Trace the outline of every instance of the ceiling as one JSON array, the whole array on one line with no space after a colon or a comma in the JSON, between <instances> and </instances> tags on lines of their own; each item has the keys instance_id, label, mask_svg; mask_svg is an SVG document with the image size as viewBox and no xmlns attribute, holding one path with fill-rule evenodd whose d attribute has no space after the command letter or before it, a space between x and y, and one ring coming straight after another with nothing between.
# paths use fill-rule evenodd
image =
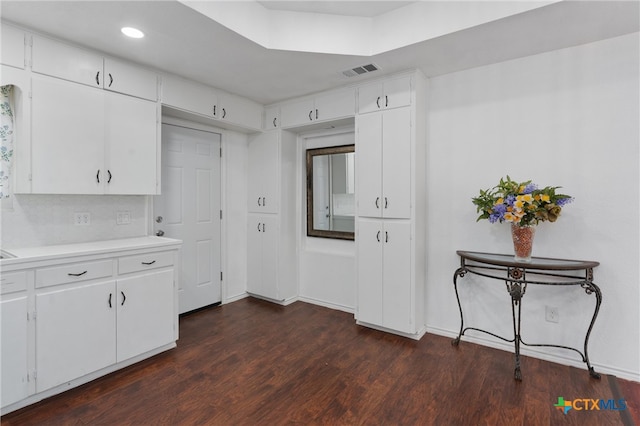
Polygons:
<instances>
[{"instance_id":1,"label":"ceiling","mask_svg":"<svg viewBox=\"0 0 640 426\"><path fill-rule=\"evenodd\" d=\"M267 104L408 69L419 68L429 77L640 31L640 10L638 1L562 1L503 18L372 55L327 54L267 48L248 39L178 1L15 1L1 0L0 5L2 19L63 39L159 70L174 73ZM416 2L399 2L277 1L268 3L265 9L364 17L396 12L401 8ZM372 62L381 67L379 71L360 77L347 78L341 71ZM147 36L139 40L126 39L118 30L127 25L143 29ZM477 6L483 2L467 2Z\"/></svg>"}]
</instances>

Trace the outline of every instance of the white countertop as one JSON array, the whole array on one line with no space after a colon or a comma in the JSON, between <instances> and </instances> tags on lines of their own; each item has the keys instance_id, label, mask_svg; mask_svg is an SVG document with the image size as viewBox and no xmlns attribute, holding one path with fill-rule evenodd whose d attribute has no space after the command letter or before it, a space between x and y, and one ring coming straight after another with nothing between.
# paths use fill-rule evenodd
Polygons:
<instances>
[{"instance_id":1,"label":"white countertop","mask_svg":"<svg viewBox=\"0 0 640 426\"><path fill-rule=\"evenodd\" d=\"M43 246L22 248L3 248L3 251L16 257L1 259L0 264L7 265L29 261L54 259L60 257L79 255L90 255L114 252L125 250L141 249L159 247L179 246L183 242L180 240L154 236L146 236L133 238L108 240L72 244Z\"/></svg>"}]
</instances>

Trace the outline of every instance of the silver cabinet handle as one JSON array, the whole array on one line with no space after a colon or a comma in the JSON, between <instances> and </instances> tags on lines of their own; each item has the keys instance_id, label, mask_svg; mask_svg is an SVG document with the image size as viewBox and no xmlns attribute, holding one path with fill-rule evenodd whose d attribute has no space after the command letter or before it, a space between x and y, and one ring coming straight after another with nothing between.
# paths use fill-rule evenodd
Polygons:
<instances>
[{"instance_id":1,"label":"silver cabinet handle","mask_svg":"<svg viewBox=\"0 0 640 426\"><path fill-rule=\"evenodd\" d=\"M159 230L156 232L156 236L162 237L164 235L164 231L163 230Z\"/></svg>"},{"instance_id":2,"label":"silver cabinet handle","mask_svg":"<svg viewBox=\"0 0 640 426\"><path fill-rule=\"evenodd\" d=\"M384 197L385 201L385 203L384 208L387 209L388 207L388 201L387 197Z\"/></svg>"},{"instance_id":3,"label":"silver cabinet handle","mask_svg":"<svg viewBox=\"0 0 640 426\"><path fill-rule=\"evenodd\" d=\"M308 115L310 121L314 120L313 119L312 116L313 110L310 110L309 114Z\"/></svg>"},{"instance_id":4,"label":"silver cabinet handle","mask_svg":"<svg viewBox=\"0 0 640 426\"><path fill-rule=\"evenodd\" d=\"M388 243L389 242L389 238L388 233L389 232L385 231L385 243Z\"/></svg>"},{"instance_id":5,"label":"silver cabinet handle","mask_svg":"<svg viewBox=\"0 0 640 426\"><path fill-rule=\"evenodd\" d=\"M273 126L276 127L277 127L277 126L276 122L277 118L274 118L273 121Z\"/></svg>"},{"instance_id":6,"label":"silver cabinet handle","mask_svg":"<svg viewBox=\"0 0 640 426\"><path fill-rule=\"evenodd\" d=\"M380 242L380 232L382 231L378 231L376 237L377 241Z\"/></svg>"},{"instance_id":7,"label":"silver cabinet handle","mask_svg":"<svg viewBox=\"0 0 640 426\"><path fill-rule=\"evenodd\" d=\"M380 197L377 197L375 201L376 208L379 208L379 203Z\"/></svg>"},{"instance_id":8,"label":"silver cabinet handle","mask_svg":"<svg viewBox=\"0 0 640 426\"><path fill-rule=\"evenodd\" d=\"M68 277L69 276L77 277L85 275L88 271L86 269L85 271L75 274L77 273L68 273Z\"/></svg>"},{"instance_id":9,"label":"silver cabinet handle","mask_svg":"<svg viewBox=\"0 0 640 426\"><path fill-rule=\"evenodd\" d=\"M266 197L262 197L262 206L266 206Z\"/></svg>"},{"instance_id":10,"label":"silver cabinet handle","mask_svg":"<svg viewBox=\"0 0 640 426\"><path fill-rule=\"evenodd\" d=\"M261 206L260 199L261 201L261 197L258 197L257 202L258 206Z\"/></svg>"}]
</instances>

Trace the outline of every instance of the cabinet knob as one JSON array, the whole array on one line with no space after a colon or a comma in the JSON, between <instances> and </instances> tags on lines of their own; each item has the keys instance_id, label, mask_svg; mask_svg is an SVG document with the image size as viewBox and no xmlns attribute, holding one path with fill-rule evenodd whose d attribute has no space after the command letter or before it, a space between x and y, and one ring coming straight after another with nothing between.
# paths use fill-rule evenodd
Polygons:
<instances>
[{"instance_id":1,"label":"cabinet knob","mask_svg":"<svg viewBox=\"0 0 640 426\"><path fill-rule=\"evenodd\" d=\"M274 118L273 121L273 126L276 127L277 127L277 126L276 122L277 118Z\"/></svg>"},{"instance_id":2,"label":"cabinet knob","mask_svg":"<svg viewBox=\"0 0 640 426\"><path fill-rule=\"evenodd\" d=\"M100 179L99 174L100 176L100 171L98 168L96 176L97 183L100 183Z\"/></svg>"},{"instance_id":3,"label":"cabinet knob","mask_svg":"<svg viewBox=\"0 0 640 426\"><path fill-rule=\"evenodd\" d=\"M314 120L313 119L312 116L313 110L310 110L309 114L308 115L310 121Z\"/></svg>"},{"instance_id":4,"label":"cabinet knob","mask_svg":"<svg viewBox=\"0 0 640 426\"><path fill-rule=\"evenodd\" d=\"M99 77L100 73L100 71L98 71L95 78L96 80L96 84L99 85L100 85Z\"/></svg>"},{"instance_id":5,"label":"cabinet knob","mask_svg":"<svg viewBox=\"0 0 640 426\"><path fill-rule=\"evenodd\" d=\"M377 241L380 242L380 232L382 231L378 231L376 237Z\"/></svg>"},{"instance_id":6,"label":"cabinet knob","mask_svg":"<svg viewBox=\"0 0 640 426\"><path fill-rule=\"evenodd\" d=\"M379 105L380 97L381 96L378 96L376 102L377 107L380 108L380 103Z\"/></svg>"},{"instance_id":7,"label":"cabinet knob","mask_svg":"<svg viewBox=\"0 0 640 426\"><path fill-rule=\"evenodd\" d=\"M388 201L387 197L384 197L385 201L384 208L387 209L388 207Z\"/></svg>"},{"instance_id":8,"label":"cabinet knob","mask_svg":"<svg viewBox=\"0 0 640 426\"><path fill-rule=\"evenodd\" d=\"M121 291L122 299L121 306L123 306L125 302L126 298L126 297L123 291Z\"/></svg>"},{"instance_id":9,"label":"cabinet knob","mask_svg":"<svg viewBox=\"0 0 640 426\"><path fill-rule=\"evenodd\" d=\"M388 107L388 97L389 96L385 95L385 107Z\"/></svg>"},{"instance_id":10,"label":"cabinet knob","mask_svg":"<svg viewBox=\"0 0 640 426\"><path fill-rule=\"evenodd\" d=\"M111 170L107 170L108 174L108 178L107 183L110 183L112 179L112 175L110 171Z\"/></svg>"},{"instance_id":11,"label":"cabinet knob","mask_svg":"<svg viewBox=\"0 0 640 426\"><path fill-rule=\"evenodd\" d=\"M161 216L157 216L155 221L157 222L155 223L162 223L163 219L163 217Z\"/></svg>"},{"instance_id":12,"label":"cabinet knob","mask_svg":"<svg viewBox=\"0 0 640 426\"><path fill-rule=\"evenodd\" d=\"M164 231L163 230L159 230L156 232L156 236L162 237L164 235Z\"/></svg>"},{"instance_id":13,"label":"cabinet knob","mask_svg":"<svg viewBox=\"0 0 640 426\"><path fill-rule=\"evenodd\" d=\"M113 82L113 78L111 73L109 73L110 82L109 83L108 87L112 87L111 86Z\"/></svg>"},{"instance_id":14,"label":"cabinet knob","mask_svg":"<svg viewBox=\"0 0 640 426\"><path fill-rule=\"evenodd\" d=\"M379 203L380 197L377 197L375 201L376 208L379 208Z\"/></svg>"},{"instance_id":15,"label":"cabinet knob","mask_svg":"<svg viewBox=\"0 0 640 426\"><path fill-rule=\"evenodd\" d=\"M226 116L226 109L224 108L221 110L223 111L222 118L225 118Z\"/></svg>"}]
</instances>

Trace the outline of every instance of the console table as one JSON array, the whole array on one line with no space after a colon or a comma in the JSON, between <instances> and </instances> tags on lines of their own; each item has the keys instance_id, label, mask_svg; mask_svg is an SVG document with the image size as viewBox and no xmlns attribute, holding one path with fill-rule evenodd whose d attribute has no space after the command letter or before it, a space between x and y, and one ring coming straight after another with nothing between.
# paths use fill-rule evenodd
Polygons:
<instances>
[{"instance_id":1,"label":"console table","mask_svg":"<svg viewBox=\"0 0 640 426\"><path fill-rule=\"evenodd\" d=\"M474 330L491 335L507 342L513 342L515 347L515 369L514 376L516 380L522 380L520 365L520 343L527 346L550 347L566 349L577 352L582 357L582 361L586 363L590 376L599 379L601 375L596 372L590 363L587 350L589 337L598 314L602 300L601 290L593 281L593 268L599 265L600 262L533 257L530 262L520 262L515 260L513 255L497 254L463 251L456 251L460 258L460 266L454 273L453 282L460 313L461 322L460 331L458 337L452 341L452 345L458 346L461 338L467 330ZM584 352L567 346L548 344L528 344L523 341L520 333L522 300L529 284L552 286L580 286L589 295L594 294L596 299L595 307L591 321L584 340ZM464 327L464 318L458 290L458 278L464 277L467 273L504 281L507 291L511 298L514 338L508 339L488 331L470 327Z\"/></svg>"}]
</instances>

